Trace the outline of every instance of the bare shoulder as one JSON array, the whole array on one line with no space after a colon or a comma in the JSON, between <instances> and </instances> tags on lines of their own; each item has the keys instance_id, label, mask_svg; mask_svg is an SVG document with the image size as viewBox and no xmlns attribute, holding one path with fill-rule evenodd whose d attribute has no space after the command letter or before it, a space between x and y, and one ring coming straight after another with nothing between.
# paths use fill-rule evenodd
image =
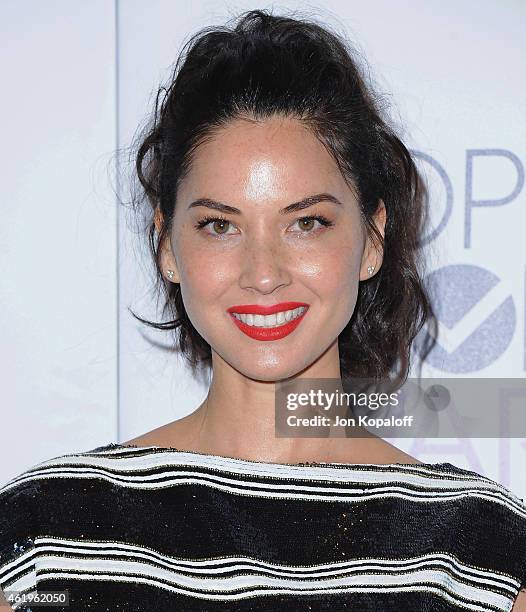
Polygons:
<instances>
[{"instance_id":1,"label":"bare shoulder","mask_svg":"<svg viewBox=\"0 0 526 612\"><path fill-rule=\"evenodd\" d=\"M378 457L377 463L398 463L419 464L423 463L416 458L403 451L380 437L377 437L373 440L374 444L373 448Z\"/></svg>"},{"instance_id":2,"label":"bare shoulder","mask_svg":"<svg viewBox=\"0 0 526 612\"><path fill-rule=\"evenodd\" d=\"M393 448L385 450L385 463L397 463L418 464L422 464L423 462L414 457L391 445L386 443ZM378 461L378 463L382 463L382 461Z\"/></svg>"},{"instance_id":3,"label":"bare shoulder","mask_svg":"<svg viewBox=\"0 0 526 612\"><path fill-rule=\"evenodd\" d=\"M2 590L0 588L0 612L4 612L11 611L12 607L8 603L5 598Z\"/></svg>"},{"instance_id":4,"label":"bare shoulder","mask_svg":"<svg viewBox=\"0 0 526 612\"><path fill-rule=\"evenodd\" d=\"M521 589L515 601L511 612L526 612L526 587L522 589Z\"/></svg>"},{"instance_id":5,"label":"bare shoulder","mask_svg":"<svg viewBox=\"0 0 526 612\"><path fill-rule=\"evenodd\" d=\"M181 420L172 422L142 434L134 438L122 443L123 445L144 446L179 446L183 443L183 439L181 435L182 425L182 418Z\"/></svg>"},{"instance_id":6,"label":"bare shoulder","mask_svg":"<svg viewBox=\"0 0 526 612\"><path fill-rule=\"evenodd\" d=\"M423 464L419 460L384 440L376 436L357 438L352 439L346 438L339 439L337 442L337 449L335 453L336 461L344 463L361 463L384 464L402 463L405 464Z\"/></svg>"}]
</instances>

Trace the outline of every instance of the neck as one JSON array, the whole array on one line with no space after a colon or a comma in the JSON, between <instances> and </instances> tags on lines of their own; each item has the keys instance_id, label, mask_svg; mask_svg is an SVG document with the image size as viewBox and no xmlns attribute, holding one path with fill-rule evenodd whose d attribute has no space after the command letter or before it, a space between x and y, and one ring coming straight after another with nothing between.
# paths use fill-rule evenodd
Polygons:
<instances>
[{"instance_id":1,"label":"neck","mask_svg":"<svg viewBox=\"0 0 526 612\"><path fill-rule=\"evenodd\" d=\"M342 428L323 428L319 438L307 437L276 437L276 383L251 379L236 371L215 355L212 381L207 397L194 413L184 419L184 428L177 433L181 447L199 452L277 463L320 462L333 460L343 445L350 450L350 446L360 447L366 440L341 440L346 435ZM335 353L292 378L301 385L301 379L331 379L330 390L342 389L337 346ZM304 387L293 390L304 391ZM288 383L294 380L286 379Z\"/></svg>"}]
</instances>

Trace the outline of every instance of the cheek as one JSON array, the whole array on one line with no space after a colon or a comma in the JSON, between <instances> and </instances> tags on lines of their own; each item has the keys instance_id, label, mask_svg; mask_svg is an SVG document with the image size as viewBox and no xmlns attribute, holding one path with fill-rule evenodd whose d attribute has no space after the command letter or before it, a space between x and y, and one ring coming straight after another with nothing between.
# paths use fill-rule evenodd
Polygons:
<instances>
[{"instance_id":1,"label":"cheek","mask_svg":"<svg viewBox=\"0 0 526 612\"><path fill-rule=\"evenodd\" d=\"M298 259L296 269L305 281L319 294L341 294L348 295L351 287L358 284L362 252L358 245L352 245L348 243L340 243L328 248L313 249L304 253L302 257Z\"/></svg>"},{"instance_id":2,"label":"cheek","mask_svg":"<svg viewBox=\"0 0 526 612\"><path fill-rule=\"evenodd\" d=\"M217 305L225 291L225 287L230 286L235 275L236 266L232 260L227 254L223 257L216 252L212 253L205 248L199 248L195 245L189 245L187 250L183 242L180 247L179 265L181 294L187 313L195 327L200 331L216 310L211 310L211 305Z\"/></svg>"},{"instance_id":3,"label":"cheek","mask_svg":"<svg viewBox=\"0 0 526 612\"><path fill-rule=\"evenodd\" d=\"M197 240L192 233L196 231L190 226L184 226L177 231L174 241L174 252L181 280L181 290L183 295L192 296L199 299L213 298L214 288L227 280L228 270L228 255L224 257L215 249L210 249L205 241Z\"/></svg>"},{"instance_id":4,"label":"cheek","mask_svg":"<svg viewBox=\"0 0 526 612\"><path fill-rule=\"evenodd\" d=\"M359 282L359 274L363 247L360 236L345 232L328 240L307 242L292 247L284 256L283 265L291 275L291 282L299 281L309 287L317 296L341 295L352 297L350 289ZM213 302L224 292L225 288L235 282L243 271L244 259L239 259L239 253L227 247L223 251L215 244L210 249L206 243L197 245L194 240L182 237L177 244L176 256L181 277L181 291L186 304L200 304Z\"/></svg>"},{"instance_id":5,"label":"cheek","mask_svg":"<svg viewBox=\"0 0 526 612\"><path fill-rule=\"evenodd\" d=\"M226 261L219 262L214 262L214 265L210 265L210 258L205 258L193 257L192 261L184 267L181 276L181 290L184 297L185 293L195 304L214 302L225 286L231 281L232 277L233 267L227 265Z\"/></svg>"}]
</instances>

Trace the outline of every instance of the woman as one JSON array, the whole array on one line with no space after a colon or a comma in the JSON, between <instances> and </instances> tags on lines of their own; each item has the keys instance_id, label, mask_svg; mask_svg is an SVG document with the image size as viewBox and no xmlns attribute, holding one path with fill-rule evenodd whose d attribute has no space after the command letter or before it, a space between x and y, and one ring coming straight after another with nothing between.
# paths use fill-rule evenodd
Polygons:
<instances>
[{"instance_id":1,"label":"woman","mask_svg":"<svg viewBox=\"0 0 526 612\"><path fill-rule=\"evenodd\" d=\"M526 583L526 506L502 485L449 463L425 464L371 434L276 437L275 402L279 384L333 379L340 388L344 379L407 378L411 343L425 322L435 321L421 277L418 241L424 218L422 185L410 154L386 122L346 45L336 35L313 23L250 10L232 28L208 28L192 38L137 153L137 171L151 215L149 242L173 322L147 325L176 332L177 347L193 366L210 365L213 375L207 398L192 414L128 441L48 460L16 477L0 490L0 586L5 590L68 591L73 610L512 610L526 610L520 587Z\"/></svg>"}]
</instances>

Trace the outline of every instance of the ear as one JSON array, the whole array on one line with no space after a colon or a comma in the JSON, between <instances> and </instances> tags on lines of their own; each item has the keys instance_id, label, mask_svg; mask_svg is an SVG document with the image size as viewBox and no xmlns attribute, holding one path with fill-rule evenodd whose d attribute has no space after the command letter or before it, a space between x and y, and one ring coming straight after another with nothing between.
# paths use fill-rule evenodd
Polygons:
<instances>
[{"instance_id":1,"label":"ear","mask_svg":"<svg viewBox=\"0 0 526 612\"><path fill-rule=\"evenodd\" d=\"M373 277L379 270L383 261L383 252L379 246L381 245L375 246L370 236L367 236L363 255L362 257L359 280L366 280ZM375 225L382 237L385 237L386 209L384 202L380 199L377 209L373 217ZM368 267L370 266L374 268L373 272L369 274Z\"/></svg>"},{"instance_id":2,"label":"ear","mask_svg":"<svg viewBox=\"0 0 526 612\"><path fill-rule=\"evenodd\" d=\"M160 250L160 263L162 272L165 279L174 283L180 283L180 278L179 273L175 258L172 251L170 243L170 237L168 234L164 240L163 244L159 246ZM158 206L155 210L154 221L157 232L159 235L164 225L164 218ZM168 276L168 271L173 271L173 277Z\"/></svg>"}]
</instances>

